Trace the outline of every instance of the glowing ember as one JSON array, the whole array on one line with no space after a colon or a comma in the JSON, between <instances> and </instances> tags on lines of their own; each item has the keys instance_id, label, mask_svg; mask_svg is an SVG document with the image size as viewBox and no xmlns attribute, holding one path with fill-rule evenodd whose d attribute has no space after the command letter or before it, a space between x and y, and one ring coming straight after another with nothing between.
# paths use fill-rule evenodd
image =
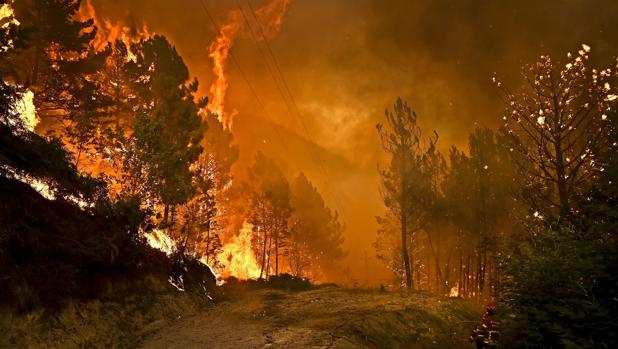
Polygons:
<instances>
[{"instance_id":1,"label":"glowing ember","mask_svg":"<svg viewBox=\"0 0 618 349\"><path fill-rule=\"evenodd\" d=\"M232 276L236 278L244 280L249 279L257 279L261 272L251 245L252 240L253 226L250 224L244 223L239 235L234 238L231 242L223 246L223 251L217 256L218 262L224 266L224 271L222 275L225 278Z\"/></svg>"}]
</instances>

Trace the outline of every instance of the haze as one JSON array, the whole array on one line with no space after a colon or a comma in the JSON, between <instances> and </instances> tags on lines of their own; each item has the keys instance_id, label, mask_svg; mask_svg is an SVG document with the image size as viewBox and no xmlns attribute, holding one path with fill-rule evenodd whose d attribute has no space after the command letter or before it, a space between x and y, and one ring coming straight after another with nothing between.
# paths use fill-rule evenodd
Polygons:
<instances>
[{"instance_id":1,"label":"haze","mask_svg":"<svg viewBox=\"0 0 618 349\"><path fill-rule=\"evenodd\" d=\"M398 96L407 100L419 116L421 127L428 133L434 130L439 134L439 147L444 150L453 145L465 148L468 134L477 126L499 127L503 103L490 79L495 73L513 87L519 84L518 72L522 64L532 62L543 52L562 58L567 51L576 51L583 42L592 47L591 61L605 67L617 50L615 16L618 2L601 0L525 1L468 1L292 0L284 16L281 28L268 42L300 113L291 112L272 77L273 60L265 60L252 36L246 31L238 37L231 51L245 76L233 64L229 64L229 87L225 107L227 111L237 110L233 131L241 156L234 168L235 175L242 178L256 151L261 150L275 158L289 176L303 171L319 188L331 207L339 211L346 226L347 263L353 270L355 280L375 284L389 280L390 272L373 257L377 226L375 216L384 212L379 195L377 165L383 155L374 126ZM200 92L206 96L213 79L212 62L208 57L208 49L217 32L198 0L169 1L159 0L127 1L91 0L98 17L135 25L146 24L150 31L164 34L174 44L201 85ZM204 1L218 24L225 22L229 12L241 6L248 11L246 1ZM255 7L266 4L256 0Z\"/></svg>"}]
</instances>

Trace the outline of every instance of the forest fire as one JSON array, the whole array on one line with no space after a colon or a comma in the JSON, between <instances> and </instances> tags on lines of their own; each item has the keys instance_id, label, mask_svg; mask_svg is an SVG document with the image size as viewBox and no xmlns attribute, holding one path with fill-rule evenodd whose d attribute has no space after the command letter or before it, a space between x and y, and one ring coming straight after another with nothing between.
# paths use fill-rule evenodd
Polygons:
<instances>
[{"instance_id":1,"label":"forest fire","mask_svg":"<svg viewBox=\"0 0 618 349\"><path fill-rule=\"evenodd\" d=\"M70 347L279 347L464 348L470 338L480 348L618 347L618 309L615 305L618 257L615 219L618 215L618 89L617 1L591 5L584 1L528 0L482 4L444 0L338 1L247 0L236 1L94 0L0 0L0 334L0 347ZM485 306L484 330L465 336Z\"/></svg>"},{"instance_id":2,"label":"forest fire","mask_svg":"<svg viewBox=\"0 0 618 349\"><path fill-rule=\"evenodd\" d=\"M210 91L212 99L209 103L208 109L219 117L219 121L223 123L226 128L231 128L233 118L236 112L232 112L231 114L227 114L224 109L227 90L229 85L227 72L228 60L233 43L237 34L241 27L240 18L240 14L236 10L230 13L230 21L221 26L217 37L210 47L209 57L213 60L213 68L214 80L210 88Z\"/></svg>"},{"instance_id":3,"label":"forest fire","mask_svg":"<svg viewBox=\"0 0 618 349\"><path fill-rule=\"evenodd\" d=\"M218 263L223 266L222 277L225 279L231 276L241 280L256 279L260 276L260 268L257 263L257 260L252 248L253 225L244 223L242 228L238 236L233 237L231 241L223 246L222 251L217 257Z\"/></svg>"},{"instance_id":4,"label":"forest fire","mask_svg":"<svg viewBox=\"0 0 618 349\"><path fill-rule=\"evenodd\" d=\"M224 280L231 277L241 280L257 279L261 273L254 253L252 249L252 243L253 225L245 223L237 236L233 237L230 242L224 245L216 257L218 268L213 268L204 257L198 259L201 263L208 266L218 279L220 278ZM159 250L170 256L176 251L176 243L161 229L157 229L144 235L146 241L151 247Z\"/></svg>"},{"instance_id":5,"label":"forest fire","mask_svg":"<svg viewBox=\"0 0 618 349\"><path fill-rule=\"evenodd\" d=\"M209 111L216 115L226 128L231 129L234 117L237 115L238 111L234 110L230 112L225 110L225 101L229 84L229 77L227 71L231 54L230 52L239 33L244 29L246 30L243 20L244 15L241 8L229 12L227 21L218 29L218 34L215 40L209 47L209 56L213 63L213 68L214 80L210 88L211 100L208 106ZM256 23L262 36L259 38L262 40L267 40L271 38L279 31L283 21L283 17L289 4L289 0L273 0L256 11L251 8Z\"/></svg>"},{"instance_id":6,"label":"forest fire","mask_svg":"<svg viewBox=\"0 0 618 349\"><path fill-rule=\"evenodd\" d=\"M22 94L22 98L17 102L16 106L16 110L19 115L21 120L26 128L30 131L34 131L35 127L36 127L40 120L36 114L36 108L34 104L34 94L31 90L27 90L26 92Z\"/></svg>"},{"instance_id":7,"label":"forest fire","mask_svg":"<svg viewBox=\"0 0 618 349\"><path fill-rule=\"evenodd\" d=\"M129 26L119 21L114 22L106 18L101 20L97 15L95 9L90 0L86 0L86 2L80 7L79 18L83 20L93 19L95 25L97 29L96 35L91 44L98 51L105 49L111 42L112 46L116 41L120 41L124 43L127 49L128 60L136 61L135 55L131 50L132 44L136 43L143 39L146 39L152 35L149 31L147 25L143 24L141 28L137 28L133 26Z\"/></svg>"}]
</instances>

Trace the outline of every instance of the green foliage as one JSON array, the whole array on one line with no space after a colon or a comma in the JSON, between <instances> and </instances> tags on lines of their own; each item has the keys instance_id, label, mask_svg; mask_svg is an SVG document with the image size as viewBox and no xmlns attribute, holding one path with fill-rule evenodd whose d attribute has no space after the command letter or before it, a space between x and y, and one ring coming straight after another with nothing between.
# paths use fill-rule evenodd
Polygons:
<instances>
[{"instance_id":1,"label":"green foliage","mask_svg":"<svg viewBox=\"0 0 618 349\"><path fill-rule=\"evenodd\" d=\"M185 203L194 192L190 165L197 160L202 149L199 144L206 126L198 114L198 108L202 107L204 103L195 104L193 95L197 90L197 81L188 84L188 70L182 59L164 37L157 36L142 42L138 47L138 58L133 67L143 81L141 98L138 102L138 113L133 125L132 144L128 158L135 158L141 164L125 170L137 178L144 174L148 189L152 195L166 205L176 205Z\"/></svg>"},{"instance_id":2,"label":"green foliage","mask_svg":"<svg viewBox=\"0 0 618 349\"><path fill-rule=\"evenodd\" d=\"M499 293L506 314L504 342L513 347L556 348L613 348L618 346L618 241L615 234L618 220L618 195L616 183L618 179L616 112L606 110L604 106L589 114L599 118L589 124L593 125L602 121L603 127L596 127L590 132L581 132L577 135L587 142L582 149L587 154L578 160L583 160L592 157L593 161L572 167L566 166L570 172L565 182L556 184L554 179L548 178L540 183L546 187L540 193L543 198L536 202L527 201L530 210L541 209L542 219L528 220L525 231L511 238L509 247L501 260L503 273ZM557 220L555 204L547 204L552 198L546 192L554 185L568 185L562 189L562 211ZM590 88L580 95L579 103L585 105L597 103L596 94L611 94L609 86L598 89ZM535 173L525 178L527 191L536 190L537 179ZM564 83L578 82L586 77L582 74L575 77L566 74L561 77ZM552 154L556 159L569 156L571 150L564 150L564 154ZM606 78L616 76L608 69L602 76ZM601 82L595 80L577 87L594 85ZM595 114L607 111L605 119ZM580 58L577 68L582 70L583 64ZM538 171L540 166L537 162L532 171ZM593 117L584 112L582 118ZM538 197L539 192L526 198ZM520 170L531 170L525 167Z\"/></svg>"},{"instance_id":3,"label":"green foliage","mask_svg":"<svg viewBox=\"0 0 618 349\"><path fill-rule=\"evenodd\" d=\"M572 228L562 228L555 230L545 227L534 228L535 234L527 240L521 239L503 258L505 277L501 285L501 300L507 312L504 324L505 332L504 342L515 347L561 348L612 348L618 344L618 308L615 303L618 292L618 244L614 239L602 234L595 235Z\"/></svg>"}]
</instances>

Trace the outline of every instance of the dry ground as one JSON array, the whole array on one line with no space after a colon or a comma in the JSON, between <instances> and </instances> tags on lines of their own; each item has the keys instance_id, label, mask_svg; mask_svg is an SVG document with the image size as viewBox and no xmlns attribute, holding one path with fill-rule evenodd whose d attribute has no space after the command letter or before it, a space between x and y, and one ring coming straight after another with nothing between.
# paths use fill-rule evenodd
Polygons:
<instances>
[{"instance_id":1,"label":"dry ground","mask_svg":"<svg viewBox=\"0 0 618 349\"><path fill-rule=\"evenodd\" d=\"M180 320L145 339L138 347L145 348L349 348L468 348L467 335L479 313L475 307L459 299L451 299L420 292L405 294L364 290L353 290L334 287L325 287L307 291L293 292L261 288L228 292L229 299L202 313Z\"/></svg>"}]
</instances>

